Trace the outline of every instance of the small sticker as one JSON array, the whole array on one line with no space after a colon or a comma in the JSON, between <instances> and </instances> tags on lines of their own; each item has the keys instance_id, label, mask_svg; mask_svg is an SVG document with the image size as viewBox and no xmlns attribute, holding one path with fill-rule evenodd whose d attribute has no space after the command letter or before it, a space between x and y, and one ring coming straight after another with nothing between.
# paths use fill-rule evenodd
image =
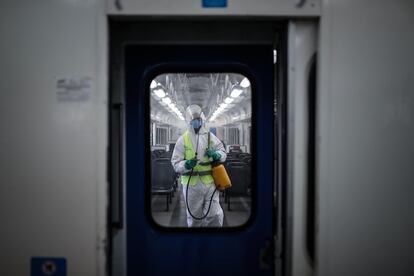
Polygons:
<instances>
[{"instance_id":1,"label":"small sticker","mask_svg":"<svg viewBox=\"0 0 414 276\"><path fill-rule=\"evenodd\" d=\"M223 8L227 7L227 0L202 0L202 7L205 8Z\"/></svg>"},{"instance_id":2,"label":"small sticker","mask_svg":"<svg viewBox=\"0 0 414 276\"><path fill-rule=\"evenodd\" d=\"M56 89L57 97L58 101L65 101L76 102L85 101L89 100L92 88L92 81L91 77L84 76L86 77L72 78L64 78L58 79L56 85Z\"/></svg>"},{"instance_id":3,"label":"small sticker","mask_svg":"<svg viewBox=\"0 0 414 276\"><path fill-rule=\"evenodd\" d=\"M66 259L64 258L46 257L32 257L31 262L31 276L65 276L67 275L66 270Z\"/></svg>"}]
</instances>

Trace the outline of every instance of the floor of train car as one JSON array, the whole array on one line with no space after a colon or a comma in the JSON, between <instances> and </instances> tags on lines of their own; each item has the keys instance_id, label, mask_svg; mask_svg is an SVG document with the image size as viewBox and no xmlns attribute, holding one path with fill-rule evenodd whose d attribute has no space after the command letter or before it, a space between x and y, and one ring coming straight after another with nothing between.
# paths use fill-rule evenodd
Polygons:
<instances>
[{"instance_id":1,"label":"floor of train car","mask_svg":"<svg viewBox=\"0 0 414 276\"><path fill-rule=\"evenodd\" d=\"M179 185L173 197L168 211L166 211L166 195L152 195L152 212L154 220L161 226L170 227L187 227L186 218L186 208L184 198L181 189L181 185ZM230 211L228 210L227 205L224 201L224 196L220 193L220 204L224 212L223 227L227 227L240 226L247 222L250 215L250 210L251 202L250 196L241 197L237 196L231 196L231 202Z\"/></svg>"}]
</instances>

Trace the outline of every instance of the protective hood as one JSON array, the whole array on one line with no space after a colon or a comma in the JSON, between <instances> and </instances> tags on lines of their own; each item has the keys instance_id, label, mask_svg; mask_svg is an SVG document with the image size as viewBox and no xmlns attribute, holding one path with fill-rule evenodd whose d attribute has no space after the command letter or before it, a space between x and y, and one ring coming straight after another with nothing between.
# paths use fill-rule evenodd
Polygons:
<instances>
[{"instance_id":1,"label":"protective hood","mask_svg":"<svg viewBox=\"0 0 414 276\"><path fill-rule=\"evenodd\" d=\"M199 130L199 133L204 133L205 131L205 116L200 106L196 105L189 105L186 110L185 114L186 124L187 122L187 127L189 131L194 132L193 124L194 126L195 124L191 122L195 119L201 119L201 126Z\"/></svg>"}]
</instances>

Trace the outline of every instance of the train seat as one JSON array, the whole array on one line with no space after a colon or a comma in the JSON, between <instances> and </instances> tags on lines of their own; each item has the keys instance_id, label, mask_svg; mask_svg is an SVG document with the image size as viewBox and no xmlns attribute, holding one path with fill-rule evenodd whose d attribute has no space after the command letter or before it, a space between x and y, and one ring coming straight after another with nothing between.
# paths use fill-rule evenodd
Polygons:
<instances>
[{"instance_id":1,"label":"train seat","mask_svg":"<svg viewBox=\"0 0 414 276\"><path fill-rule=\"evenodd\" d=\"M172 198L174 190L174 186L176 182L174 179L175 175L174 171L169 159L165 158L160 158L154 160L151 167L152 187L152 195L166 195L166 211L169 211L169 205L172 201Z\"/></svg>"}]
</instances>

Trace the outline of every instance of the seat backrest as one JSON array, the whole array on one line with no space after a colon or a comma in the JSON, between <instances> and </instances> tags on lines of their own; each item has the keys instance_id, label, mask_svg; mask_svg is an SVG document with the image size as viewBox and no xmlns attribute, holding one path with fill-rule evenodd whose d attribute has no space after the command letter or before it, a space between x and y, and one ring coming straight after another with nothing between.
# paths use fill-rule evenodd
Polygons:
<instances>
[{"instance_id":1,"label":"seat backrest","mask_svg":"<svg viewBox=\"0 0 414 276\"><path fill-rule=\"evenodd\" d=\"M242 150L240 149L231 149L230 148L229 153L237 154L238 153L242 153Z\"/></svg>"},{"instance_id":2,"label":"seat backrest","mask_svg":"<svg viewBox=\"0 0 414 276\"><path fill-rule=\"evenodd\" d=\"M228 162L227 161L227 166L230 167L238 167L243 166L244 168L245 164L245 163L239 160L232 160Z\"/></svg>"},{"instance_id":3,"label":"seat backrest","mask_svg":"<svg viewBox=\"0 0 414 276\"><path fill-rule=\"evenodd\" d=\"M172 188L174 181L174 171L171 163L169 159L156 159L152 164L151 169L151 173L152 189L168 189Z\"/></svg>"},{"instance_id":4,"label":"seat backrest","mask_svg":"<svg viewBox=\"0 0 414 276\"><path fill-rule=\"evenodd\" d=\"M153 151L152 152L158 157L159 157L166 151L162 149L157 149Z\"/></svg>"},{"instance_id":5,"label":"seat backrest","mask_svg":"<svg viewBox=\"0 0 414 276\"><path fill-rule=\"evenodd\" d=\"M237 157L240 159L242 159L247 156L251 156L250 155L249 153L240 153L236 155L238 156Z\"/></svg>"},{"instance_id":6,"label":"seat backrest","mask_svg":"<svg viewBox=\"0 0 414 276\"><path fill-rule=\"evenodd\" d=\"M167 158L171 159L172 155L172 152L170 151L166 152L160 153L162 154L158 157L163 158Z\"/></svg>"},{"instance_id":7,"label":"seat backrest","mask_svg":"<svg viewBox=\"0 0 414 276\"><path fill-rule=\"evenodd\" d=\"M251 162L251 158L253 157L249 156L245 156L241 158L241 161L245 163L246 164L250 164Z\"/></svg>"},{"instance_id":8,"label":"seat backrest","mask_svg":"<svg viewBox=\"0 0 414 276\"><path fill-rule=\"evenodd\" d=\"M229 176L231 180L232 186L228 191L231 195L246 195L247 193L247 188L248 184L247 177L246 165L242 162L230 162L226 164L226 168Z\"/></svg>"},{"instance_id":9,"label":"seat backrest","mask_svg":"<svg viewBox=\"0 0 414 276\"><path fill-rule=\"evenodd\" d=\"M159 163L164 163L171 162L171 158L170 157L160 156L161 157L157 157L155 160Z\"/></svg>"}]
</instances>

